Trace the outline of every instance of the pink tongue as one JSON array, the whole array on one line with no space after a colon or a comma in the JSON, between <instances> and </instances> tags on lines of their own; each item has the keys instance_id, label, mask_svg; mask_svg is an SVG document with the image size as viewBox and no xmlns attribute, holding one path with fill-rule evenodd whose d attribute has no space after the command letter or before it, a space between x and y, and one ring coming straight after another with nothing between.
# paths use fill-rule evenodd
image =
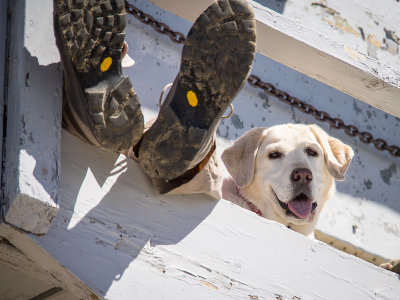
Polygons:
<instances>
[{"instance_id":1,"label":"pink tongue","mask_svg":"<svg viewBox=\"0 0 400 300\"><path fill-rule=\"evenodd\" d=\"M294 200L291 200L288 204L289 209L300 218L303 219L307 218L309 215L311 211L312 207L312 201L308 199L298 199Z\"/></svg>"}]
</instances>

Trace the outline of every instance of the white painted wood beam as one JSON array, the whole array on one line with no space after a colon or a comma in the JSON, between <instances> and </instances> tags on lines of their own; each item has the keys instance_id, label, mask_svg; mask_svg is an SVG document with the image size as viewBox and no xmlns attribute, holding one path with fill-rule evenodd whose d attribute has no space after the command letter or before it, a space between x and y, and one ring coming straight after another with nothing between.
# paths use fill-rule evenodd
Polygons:
<instances>
[{"instance_id":1,"label":"white painted wood beam","mask_svg":"<svg viewBox=\"0 0 400 300\"><path fill-rule=\"evenodd\" d=\"M1 233L0 234L0 270L6 268L21 272L26 275L33 278L39 278L48 285L43 289L47 289L53 285L59 284L50 274L46 272L39 266L35 264L32 260L27 257L19 250L11 244L9 240L1 236ZM0 233L5 231L2 224L0 227ZM4 274L0 275L4 277Z\"/></svg>"},{"instance_id":2,"label":"white painted wood beam","mask_svg":"<svg viewBox=\"0 0 400 300\"><path fill-rule=\"evenodd\" d=\"M97 294L78 278L71 273L67 268L59 263L32 239L33 235L27 234L9 225L2 223L0 226L0 272L2 265L22 272L30 277L39 279L53 287L59 287L70 292L78 299L89 299L96 300L100 299ZM79 256L75 258L79 261Z\"/></svg>"},{"instance_id":3,"label":"white painted wood beam","mask_svg":"<svg viewBox=\"0 0 400 300\"><path fill-rule=\"evenodd\" d=\"M30 299L50 289L52 286L40 280L31 278L23 273L15 271L14 269L6 267L7 266L0 265L0 294L3 299ZM2 246L0 246L0 251L2 250ZM3 255L3 251L1 254Z\"/></svg>"},{"instance_id":4,"label":"white painted wood beam","mask_svg":"<svg viewBox=\"0 0 400 300\"><path fill-rule=\"evenodd\" d=\"M33 241L105 299L132 299L132 295L139 299L274 299L376 299L396 299L400 293L400 283L397 275L317 241L309 239L288 229L282 225L268 220L224 200L217 201L204 195L159 195L136 162L112 152L108 152L86 144L64 131L62 139L62 161L63 169L60 192L61 208L48 233L43 236L31 236Z\"/></svg>"},{"instance_id":5,"label":"white painted wood beam","mask_svg":"<svg viewBox=\"0 0 400 300\"><path fill-rule=\"evenodd\" d=\"M2 206L4 213L5 222L29 232L37 234L43 234L47 231L52 220L58 211L57 196L59 184L60 166L60 133L61 129L62 85L61 69L53 32L53 1L31 0L10 1L11 21L11 30L9 38L10 48L10 56L8 77L7 118L4 159L5 165L3 176L4 185Z\"/></svg>"},{"instance_id":6,"label":"white painted wood beam","mask_svg":"<svg viewBox=\"0 0 400 300\"><path fill-rule=\"evenodd\" d=\"M70 292L62 289L60 283L57 279L57 275L53 276L54 275L44 270L11 244L8 240L0 236L0 291L1 299L29 299L41 296L43 300L47 295L47 299L56 300L75 300L79 299ZM1 225L0 227L0 233L2 230ZM79 296L86 295L81 293Z\"/></svg>"},{"instance_id":7,"label":"white painted wood beam","mask_svg":"<svg viewBox=\"0 0 400 300\"><path fill-rule=\"evenodd\" d=\"M5 71L6 65L6 40L7 18L7 10L8 2L2 0L0 3L0 157L2 157L3 143L3 130L4 110L5 88L5 79L6 69ZM1 202L0 204L0 221L2 215ZM2 172L0 172L0 184L2 181ZM1 201L1 194L0 196L0 203Z\"/></svg>"},{"instance_id":8,"label":"white painted wood beam","mask_svg":"<svg viewBox=\"0 0 400 300\"><path fill-rule=\"evenodd\" d=\"M281 63L367 103L400 118L400 70L394 70L378 61L339 44L323 35L303 27L291 20L253 1L249 1L254 8L257 20L257 51ZM192 22L196 19L200 12L206 8L213 0L188 1L182 0L150 0L155 4Z\"/></svg>"}]
</instances>

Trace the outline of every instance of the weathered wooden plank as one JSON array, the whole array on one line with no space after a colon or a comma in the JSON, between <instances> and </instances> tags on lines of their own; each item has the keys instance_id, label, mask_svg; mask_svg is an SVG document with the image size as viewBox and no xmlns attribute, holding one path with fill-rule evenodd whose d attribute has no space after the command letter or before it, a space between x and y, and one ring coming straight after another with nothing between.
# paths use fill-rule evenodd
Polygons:
<instances>
[{"instance_id":1,"label":"weathered wooden plank","mask_svg":"<svg viewBox=\"0 0 400 300\"><path fill-rule=\"evenodd\" d=\"M79 299L70 292L56 286L55 284L59 284L51 274L45 272L31 261L17 249L7 242L8 241L0 237L0 291L1 299L10 299L17 300L30 299L75 300Z\"/></svg>"},{"instance_id":2,"label":"weathered wooden plank","mask_svg":"<svg viewBox=\"0 0 400 300\"><path fill-rule=\"evenodd\" d=\"M7 117L5 146L4 187L4 199L5 221L24 230L38 234L45 233L58 210L57 197L59 183L60 163L59 153L60 143L62 95L61 84L61 71L58 52L55 43L53 32L53 5L51 1L42 1L38 0L30 1L19 0L10 2L11 20L11 29L9 38L10 46L10 59L8 77Z\"/></svg>"},{"instance_id":3,"label":"weathered wooden plank","mask_svg":"<svg viewBox=\"0 0 400 300\"><path fill-rule=\"evenodd\" d=\"M20 272L18 272L4 266L0 265L0 294L3 299L16 299L14 300L30 299L48 289L52 286L40 280L32 278Z\"/></svg>"},{"instance_id":4,"label":"weathered wooden plank","mask_svg":"<svg viewBox=\"0 0 400 300\"><path fill-rule=\"evenodd\" d=\"M49 273L47 273L26 256L9 242L7 239L0 236L0 272L2 277L6 277L3 270L6 269L10 269L15 271L20 272L32 278L40 278L43 282L43 289L37 290L38 291L43 291L51 287L52 285L59 284Z\"/></svg>"},{"instance_id":5,"label":"weathered wooden plank","mask_svg":"<svg viewBox=\"0 0 400 300\"><path fill-rule=\"evenodd\" d=\"M5 86L4 82L6 71L6 40L7 18L7 14L8 2L2 1L0 4L0 157L2 157L3 147L3 134L4 112ZM2 172L0 172L0 184L2 181ZM2 210L0 207L0 221L2 217ZM1 194L0 196L0 203L1 201Z\"/></svg>"},{"instance_id":6,"label":"weathered wooden plank","mask_svg":"<svg viewBox=\"0 0 400 300\"><path fill-rule=\"evenodd\" d=\"M279 296L283 299L316 299L396 299L400 291L400 283L397 275L342 252L318 241L314 241L296 233L277 223L269 221L224 200L216 201L204 195L168 196L158 194L140 168L133 160L89 146L64 131L62 139L62 159L63 169L60 193L61 207L50 230L44 237L33 237L35 242L103 297L110 299L130 299L134 295L140 299L180 298L201 299L249 299L274 299Z\"/></svg>"},{"instance_id":7,"label":"weathered wooden plank","mask_svg":"<svg viewBox=\"0 0 400 300\"><path fill-rule=\"evenodd\" d=\"M399 25L398 20L400 12L399 2L391 0L382 0L378 2L372 0L356 1L342 0L320 1L311 0L299 1L289 1L274 0L270 1L257 1L301 25L329 38L340 44L348 47L370 57L378 60L392 69L399 71L400 67L399 46L400 42L399 33Z\"/></svg>"},{"instance_id":8,"label":"weathered wooden plank","mask_svg":"<svg viewBox=\"0 0 400 300\"><path fill-rule=\"evenodd\" d=\"M79 299L91 299L95 300L100 298L85 284L81 281L58 262L48 253L36 244L29 235L4 223L0 225L0 252L1 256L0 261L0 273L3 266L21 272L34 279L44 281L42 293L49 289L46 288L58 287L70 292L64 294L65 299L70 299L74 296ZM75 258L79 261L79 257Z\"/></svg>"},{"instance_id":9,"label":"weathered wooden plank","mask_svg":"<svg viewBox=\"0 0 400 300\"><path fill-rule=\"evenodd\" d=\"M400 118L400 70L392 70L389 66L345 46L340 45L324 36L306 28L276 12L269 9L253 1L249 1L254 7L257 19L257 51L279 62L322 82L369 104L396 116ZM188 20L194 21L200 12L212 2L211 0L194 1L190 2L179 0L164 1L152 0L151 2Z\"/></svg>"}]
</instances>

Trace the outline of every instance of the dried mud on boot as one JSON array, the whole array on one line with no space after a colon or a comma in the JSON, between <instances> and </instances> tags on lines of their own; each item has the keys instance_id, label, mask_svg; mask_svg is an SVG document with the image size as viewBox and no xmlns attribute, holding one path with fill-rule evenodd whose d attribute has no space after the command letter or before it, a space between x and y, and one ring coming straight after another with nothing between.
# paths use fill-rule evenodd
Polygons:
<instances>
[{"instance_id":1,"label":"dried mud on boot","mask_svg":"<svg viewBox=\"0 0 400 300\"><path fill-rule=\"evenodd\" d=\"M255 53L255 19L252 9L245 1L233 0L221 0L215 2L200 15L189 32L183 48L180 69L173 85L161 108L157 120L144 136L141 142L139 150L139 161L146 173L152 177L168 180L178 177L186 171L194 167L202 161L213 145L215 131L223 114L243 85L249 73Z\"/></svg>"},{"instance_id":2,"label":"dried mud on boot","mask_svg":"<svg viewBox=\"0 0 400 300\"><path fill-rule=\"evenodd\" d=\"M54 0L54 20L56 39L61 56L64 69L66 104L69 116L78 127L76 131L82 133L83 137L91 143L109 149L120 151L127 149L139 141L142 135L143 129L143 118L139 102L129 77L122 76L121 59L125 35L126 17L124 0L105 0L101 1L89 0Z\"/></svg>"}]
</instances>

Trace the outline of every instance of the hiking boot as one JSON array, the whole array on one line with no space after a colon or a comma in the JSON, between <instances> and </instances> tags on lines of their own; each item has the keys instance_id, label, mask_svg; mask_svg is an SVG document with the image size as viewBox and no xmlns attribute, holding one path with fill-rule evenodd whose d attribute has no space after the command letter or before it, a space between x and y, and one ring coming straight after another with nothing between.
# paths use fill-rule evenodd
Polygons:
<instances>
[{"instance_id":1,"label":"hiking boot","mask_svg":"<svg viewBox=\"0 0 400 300\"><path fill-rule=\"evenodd\" d=\"M54 0L54 21L56 41L64 68L64 87L65 101L64 110L68 127L73 127L73 132L90 143L109 149L120 151L127 149L138 142L143 132L143 118L139 102L129 77L122 75L121 63L125 34L126 17L124 0L108 0L104 1L86 0Z\"/></svg>"},{"instance_id":2,"label":"hiking boot","mask_svg":"<svg viewBox=\"0 0 400 300\"><path fill-rule=\"evenodd\" d=\"M176 178L199 164L208 154L214 143L214 136L221 117L245 82L251 67L255 51L255 19L252 9L246 1L236 0L221 0L215 2L200 15L189 32L183 48L180 69L172 87L161 108L157 119L151 128L144 134L137 151L140 164L146 173L152 177L167 180Z\"/></svg>"}]
</instances>

